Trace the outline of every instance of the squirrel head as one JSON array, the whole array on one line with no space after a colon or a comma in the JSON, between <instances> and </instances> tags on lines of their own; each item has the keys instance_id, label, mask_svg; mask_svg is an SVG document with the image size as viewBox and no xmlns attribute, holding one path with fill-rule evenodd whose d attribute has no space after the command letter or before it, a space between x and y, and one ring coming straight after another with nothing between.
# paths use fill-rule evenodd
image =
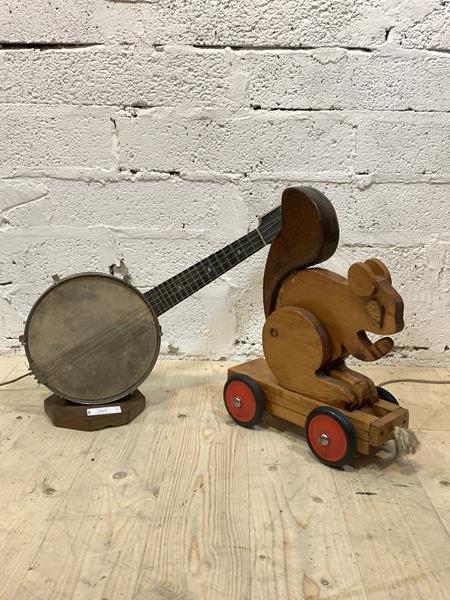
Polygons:
<instances>
[{"instance_id":1,"label":"squirrel head","mask_svg":"<svg viewBox=\"0 0 450 600\"><path fill-rule=\"evenodd\" d=\"M371 259L364 262L357 262L350 266L348 273L348 279L351 290L363 310L365 320L364 329L376 334L389 335L396 333L402 330L404 326L403 316L404 310L403 302L399 294L393 287L390 272L384 263L377 259Z\"/></svg>"}]
</instances>

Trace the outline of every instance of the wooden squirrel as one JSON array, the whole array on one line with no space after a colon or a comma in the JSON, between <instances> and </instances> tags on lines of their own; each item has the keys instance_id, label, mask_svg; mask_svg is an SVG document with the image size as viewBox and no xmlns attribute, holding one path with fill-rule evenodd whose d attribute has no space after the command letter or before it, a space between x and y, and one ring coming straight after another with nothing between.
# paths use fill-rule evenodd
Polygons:
<instances>
[{"instance_id":1,"label":"wooden squirrel","mask_svg":"<svg viewBox=\"0 0 450 600\"><path fill-rule=\"evenodd\" d=\"M390 353L394 342L386 336L372 344L365 331L384 336L403 330L403 301L393 286L388 268L378 258L356 263L349 268L348 279L323 268L306 268L327 259L335 250L339 233L336 216L331 204L322 194L310 188L288 188L283 197L283 221L287 214L291 221L291 229L288 233L285 228L272 246L267 265L264 286L265 305L267 318L263 333L264 352L269 367L281 386L340 408L352 409L376 402L378 397L375 385L369 378L347 368L344 360L350 355L364 361L375 361ZM297 241L293 240L292 223L297 210L296 224L299 229ZM314 218L305 219L305 206ZM302 231L307 233L306 243L301 240ZM311 251L305 254L305 243Z\"/></svg>"}]
</instances>

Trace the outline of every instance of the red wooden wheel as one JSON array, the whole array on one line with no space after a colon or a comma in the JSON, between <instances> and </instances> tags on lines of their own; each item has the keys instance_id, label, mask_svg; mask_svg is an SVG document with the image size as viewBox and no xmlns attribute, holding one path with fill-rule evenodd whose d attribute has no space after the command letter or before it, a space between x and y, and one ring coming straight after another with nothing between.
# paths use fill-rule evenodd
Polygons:
<instances>
[{"instance_id":1,"label":"red wooden wheel","mask_svg":"<svg viewBox=\"0 0 450 600\"><path fill-rule=\"evenodd\" d=\"M352 460L356 451L356 433L354 428L350 421L339 411L331 407L320 407L312 411L307 420L306 427L307 439L311 450L320 461L330 466L337 467L343 466Z\"/></svg>"},{"instance_id":2,"label":"red wooden wheel","mask_svg":"<svg viewBox=\"0 0 450 600\"><path fill-rule=\"evenodd\" d=\"M255 383L252 379L243 375L238 375L229 379L224 389L224 401L228 412L235 422L242 426L250 428L257 424L261 419L264 407L264 394L259 385Z\"/></svg>"}]
</instances>

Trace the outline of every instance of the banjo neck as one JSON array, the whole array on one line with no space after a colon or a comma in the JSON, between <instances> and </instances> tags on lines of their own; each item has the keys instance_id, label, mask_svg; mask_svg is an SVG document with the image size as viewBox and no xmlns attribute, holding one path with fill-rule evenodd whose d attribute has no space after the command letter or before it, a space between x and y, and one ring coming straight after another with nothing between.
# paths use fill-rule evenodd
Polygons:
<instances>
[{"instance_id":1,"label":"banjo neck","mask_svg":"<svg viewBox=\"0 0 450 600\"><path fill-rule=\"evenodd\" d=\"M281 211L279 207L262 218L260 226L239 239L223 248L145 293L143 295L158 317L197 292L272 242L278 234L281 228Z\"/></svg>"}]
</instances>

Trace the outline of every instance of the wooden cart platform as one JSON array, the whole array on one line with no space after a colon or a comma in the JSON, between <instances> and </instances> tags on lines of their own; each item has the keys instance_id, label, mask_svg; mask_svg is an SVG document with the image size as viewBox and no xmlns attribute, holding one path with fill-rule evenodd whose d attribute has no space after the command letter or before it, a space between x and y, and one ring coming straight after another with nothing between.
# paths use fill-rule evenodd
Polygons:
<instances>
[{"instance_id":1,"label":"wooden cart platform","mask_svg":"<svg viewBox=\"0 0 450 600\"><path fill-rule=\"evenodd\" d=\"M279 385L270 370L265 359L262 358L233 367L229 369L229 378L238 375L248 376L262 388L265 398L264 408L268 413L301 427L305 426L308 416L314 409L323 407L324 403L284 388ZM409 424L409 414L406 409L386 401L380 398L378 402L372 405L353 411L339 410L354 426L357 436L357 451L362 454L369 455L376 451L383 443L393 438L393 433L396 426L407 428Z\"/></svg>"}]
</instances>

